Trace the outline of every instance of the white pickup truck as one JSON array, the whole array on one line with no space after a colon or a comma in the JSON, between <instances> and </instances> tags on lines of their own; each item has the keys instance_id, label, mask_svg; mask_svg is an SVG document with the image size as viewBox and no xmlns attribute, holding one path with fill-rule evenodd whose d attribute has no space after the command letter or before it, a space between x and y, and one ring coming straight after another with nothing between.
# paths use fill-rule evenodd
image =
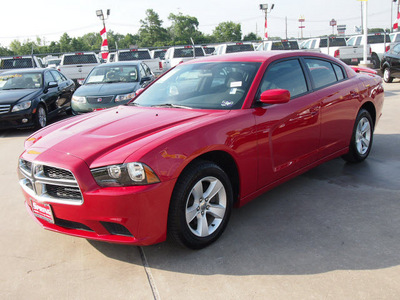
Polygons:
<instances>
[{"instance_id":1,"label":"white pickup truck","mask_svg":"<svg viewBox=\"0 0 400 300\"><path fill-rule=\"evenodd\" d=\"M92 52L80 52L76 53L69 53L62 55L60 64L57 69L61 72L67 77L73 80L77 86L81 85L87 76L94 67L100 64L100 61L96 53Z\"/></svg>"},{"instance_id":2,"label":"white pickup truck","mask_svg":"<svg viewBox=\"0 0 400 300\"><path fill-rule=\"evenodd\" d=\"M239 42L235 43L227 43L216 46L214 53L216 55L221 55L229 53L243 52L250 51L255 51L253 44L250 42Z\"/></svg>"},{"instance_id":3,"label":"white pickup truck","mask_svg":"<svg viewBox=\"0 0 400 300\"><path fill-rule=\"evenodd\" d=\"M152 58L149 49L138 49L134 48L136 49L118 50L113 57L109 55L110 60L112 57L114 62L123 61L143 61L150 69L155 76L161 75L165 71L161 62L160 58ZM109 59L107 62L111 62Z\"/></svg>"},{"instance_id":4,"label":"white pickup truck","mask_svg":"<svg viewBox=\"0 0 400 300\"><path fill-rule=\"evenodd\" d=\"M164 66L164 70L166 71L175 66L185 61L186 61L197 58L198 57L204 57L205 53L203 47L197 46L193 49L193 46L176 46L168 49L165 55L163 66Z\"/></svg>"},{"instance_id":5,"label":"white pickup truck","mask_svg":"<svg viewBox=\"0 0 400 300\"><path fill-rule=\"evenodd\" d=\"M302 43L301 49L308 50L313 50L318 51L318 50L322 53L330 55L341 60L349 65L358 65L363 59L363 46L357 45L347 45L345 37L330 37L328 38L315 38L309 39ZM369 55L372 53L368 50Z\"/></svg>"},{"instance_id":6,"label":"white pickup truck","mask_svg":"<svg viewBox=\"0 0 400 300\"><path fill-rule=\"evenodd\" d=\"M390 38L388 34L380 33L373 34L367 34L367 43L371 49L371 61L375 69L380 68L381 60L384 53L390 49ZM362 46L366 43L363 35L357 35L350 37L347 41L347 46Z\"/></svg>"},{"instance_id":7,"label":"white pickup truck","mask_svg":"<svg viewBox=\"0 0 400 300\"><path fill-rule=\"evenodd\" d=\"M43 66L40 60L35 56L15 56L13 57L1 57L0 60L0 73L10 69L31 68L39 68L43 67Z\"/></svg>"},{"instance_id":8,"label":"white pickup truck","mask_svg":"<svg viewBox=\"0 0 400 300\"><path fill-rule=\"evenodd\" d=\"M261 43L256 47L256 51L262 51L283 50L299 50L299 45L297 40L273 40L269 41L264 41Z\"/></svg>"}]
</instances>

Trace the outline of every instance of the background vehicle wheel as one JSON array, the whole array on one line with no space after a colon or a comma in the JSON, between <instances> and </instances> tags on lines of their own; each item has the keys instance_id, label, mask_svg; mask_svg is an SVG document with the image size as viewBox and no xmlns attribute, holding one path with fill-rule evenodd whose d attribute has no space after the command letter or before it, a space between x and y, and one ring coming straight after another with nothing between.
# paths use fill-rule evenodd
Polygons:
<instances>
[{"instance_id":1,"label":"background vehicle wheel","mask_svg":"<svg viewBox=\"0 0 400 300\"><path fill-rule=\"evenodd\" d=\"M36 129L40 129L46 126L47 124L47 114L46 110L44 106L40 104L39 106L38 104L37 110L35 116L35 127Z\"/></svg>"},{"instance_id":2,"label":"background vehicle wheel","mask_svg":"<svg viewBox=\"0 0 400 300\"><path fill-rule=\"evenodd\" d=\"M379 69L380 67L380 61L378 56L376 55L378 54L373 53L371 57L371 61L373 65L374 70L375 69Z\"/></svg>"},{"instance_id":3,"label":"background vehicle wheel","mask_svg":"<svg viewBox=\"0 0 400 300\"><path fill-rule=\"evenodd\" d=\"M394 78L392 77L391 76L390 68L388 67L387 66L384 70L383 75L383 79L386 83L390 83L392 82Z\"/></svg>"},{"instance_id":4,"label":"background vehicle wheel","mask_svg":"<svg viewBox=\"0 0 400 300\"><path fill-rule=\"evenodd\" d=\"M168 233L177 242L187 247L194 249L199 249L207 246L219 238L226 227L231 213L233 198L233 194L230 180L224 171L214 163L206 161L199 161L189 167L183 172L178 180L171 199L168 222Z\"/></svg>"},{"instance_id":5,"label":"background vehicle wheel","mask_svg":"<svg viewBox=\"0 0 400 300\"><path fill-rule=\"evenodd\" d=\"M358 114L356 120L353 131L348 153L342 156L343 159L349 162L360 162L366 159L370 152L372 146L373 138L373 122L369 112L364 109L361 109Z\"/></svg>"}]
</instances>

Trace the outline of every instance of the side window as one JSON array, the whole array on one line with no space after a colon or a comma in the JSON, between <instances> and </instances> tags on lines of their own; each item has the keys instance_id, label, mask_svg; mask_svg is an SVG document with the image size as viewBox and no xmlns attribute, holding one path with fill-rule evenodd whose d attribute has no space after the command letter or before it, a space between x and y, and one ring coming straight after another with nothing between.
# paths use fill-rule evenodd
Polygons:
<instances>
[{"instance_id":1,"label":"side window","mask_svg":"<svg viewBox=\"0 0 400 300\"><path fill-rule=\"evenodd\" d=\"M313 49L315 48L316 44L316 40L313 40L310 48Z\"/></svg>"},{"instance_id":2,"label":"side window","mask_svg":"<svg viewBox=\"0 0 400 300\"><path fill-rule=\"evenodd\" d=\"M347 45L350 46L354 46L355 41L355 37L350 38L347 42Z\"/></svg>"},{"instance_id":3,"label":"side window","mask_svg":"<svg viewBox=\"0 0 400 300\"><path fill-rule=\"evenodd\" d=\"M141 63L139 68L140 76L141 78L146 77L146 73L144 69L142 64Z\"/></svg>"},{"instance_id":4,"label":"side window","mask_svg":"<svg viewBox=\"0 0 400 300\"><path fill-rule=\"evenodd\" d=\"M61 74L56 71L53 71L52 69L51 73L56 80L58 84L62 83L63 81L63 77L62 79Z\"/></svg>"},{"instance_id":5,"label":"side window","mask_svg":"<svg viewBox=\"0 0 400 300\"><path fill-rule=\"evenodd\" d=\"M144 76L151 76L152 74L150 68L145 64L143 62L142 67L144 68L145 72L146 75Z\"/></svg>"},{"instance_id":6,"label":"side window","mask_svg":"<svg viewBox=\"0 0 400 300\"><path fill-rule=\"evenodd\" d=\"M288 60L279 62L274 64L268 68L262 80L259 90L259 94L267 90L272 89L285 89L289 91L292 99L293 98L300 95L308 91L308 90L304 74L299 61L297 59Z\"/></svg>"},{"instance_id":7,"label":"side window","mask_svg":"<svg viewBox=\"0 0 400 300\"><path fill-rule=\"evenodd\" d=\"M333 64L333 67L335 71L337 78L338 82L339 81L345 78L344 76L343 69L339 66L335 64Z\"/></svg>"},{"instance_id":8,"label":"side window","mask_svg":"<svg viewBox=\"0 0 400 300\"><path fill-rule=\"evenodd\" d=\"M394 49L393 47L393 52L397 54L400 52L400 44L396 44L398 45L395 45Z\"/></svg>"},{"instance_id":9,"label":"side window","mask_svg":"<svg viewBox=\"0 0 400 300\"><path fill-rule=\"evenodd\" d=\"M314 88L317 89L337 82L337 80L336 75L331 63L330 62L317 59L305 59L306 64L308 68L310 71L311 77L314 83Z\"/></svg>"},{"instance_id":10,"label":"side window","mask_svg":"<svg viewBox=\"0 0 400 300\"><path fill-rule=\"evenodd\" d=\"M357 38L355 44L357 46L361 45L362 36L361 38L361 36Z\"/></svg>"},{"instance_id":11,"label":"side window","mask_svg":"<svg viewBox=\"0 0 400 300\"><path fill-rule=\"evenodd\" d=\"M50 72L45 72L44 75L44 80L45 86L50 82L51 82L54 81L52 82L56 81L52 75L51 76Z\"/></svg>"}]
</instances>

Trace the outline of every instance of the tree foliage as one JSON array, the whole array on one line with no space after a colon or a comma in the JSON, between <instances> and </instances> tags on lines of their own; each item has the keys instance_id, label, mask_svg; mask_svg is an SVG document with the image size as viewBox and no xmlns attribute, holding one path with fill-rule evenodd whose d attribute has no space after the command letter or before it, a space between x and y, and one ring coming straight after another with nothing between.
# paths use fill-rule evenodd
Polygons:
<instances>
[{"instance_id":1,"label":"tree foliage","mask_svg":"<svg viewBox=\"0 0 400 300\"><path fill-rule=\"evenodd\" d=\"M229 21L227 22L223 22L221 23L215 28L213 32L213 36L216 42L236 41L240 41L242 36L241 27L241 25L237 23L231 22L233 21Z\"/></svg>"}]
</instances>

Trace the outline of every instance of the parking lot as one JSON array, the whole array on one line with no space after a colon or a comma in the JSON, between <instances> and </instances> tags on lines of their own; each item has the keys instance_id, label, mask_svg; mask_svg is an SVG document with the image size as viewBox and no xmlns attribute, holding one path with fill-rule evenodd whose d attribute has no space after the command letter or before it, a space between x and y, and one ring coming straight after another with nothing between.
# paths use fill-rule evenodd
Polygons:
<instances>
[{"instance_id":1,"label":"parking lot","mask_svg":"<svg viewBox=\"0 0 400 300\"><path fill-rule=\"evenodd\" d=\"M227 230L218 241L206 249L195 251L182 248L169 241L161 244L146 247L124 246L90 241L43 230L27 213L17 177L17 158L23 150L23 141L32 131L12 130L0 131L0 148L1 216L0 254L1 258L0 299L225 299L400 299L400 119L400 81L391 84L385 84L385 103L382 118L375 132L373 149L367 161L357 165L347 164L339 158L324 164L272 190L241 208L234 210Z\"/></svg>"}]
</instances>

